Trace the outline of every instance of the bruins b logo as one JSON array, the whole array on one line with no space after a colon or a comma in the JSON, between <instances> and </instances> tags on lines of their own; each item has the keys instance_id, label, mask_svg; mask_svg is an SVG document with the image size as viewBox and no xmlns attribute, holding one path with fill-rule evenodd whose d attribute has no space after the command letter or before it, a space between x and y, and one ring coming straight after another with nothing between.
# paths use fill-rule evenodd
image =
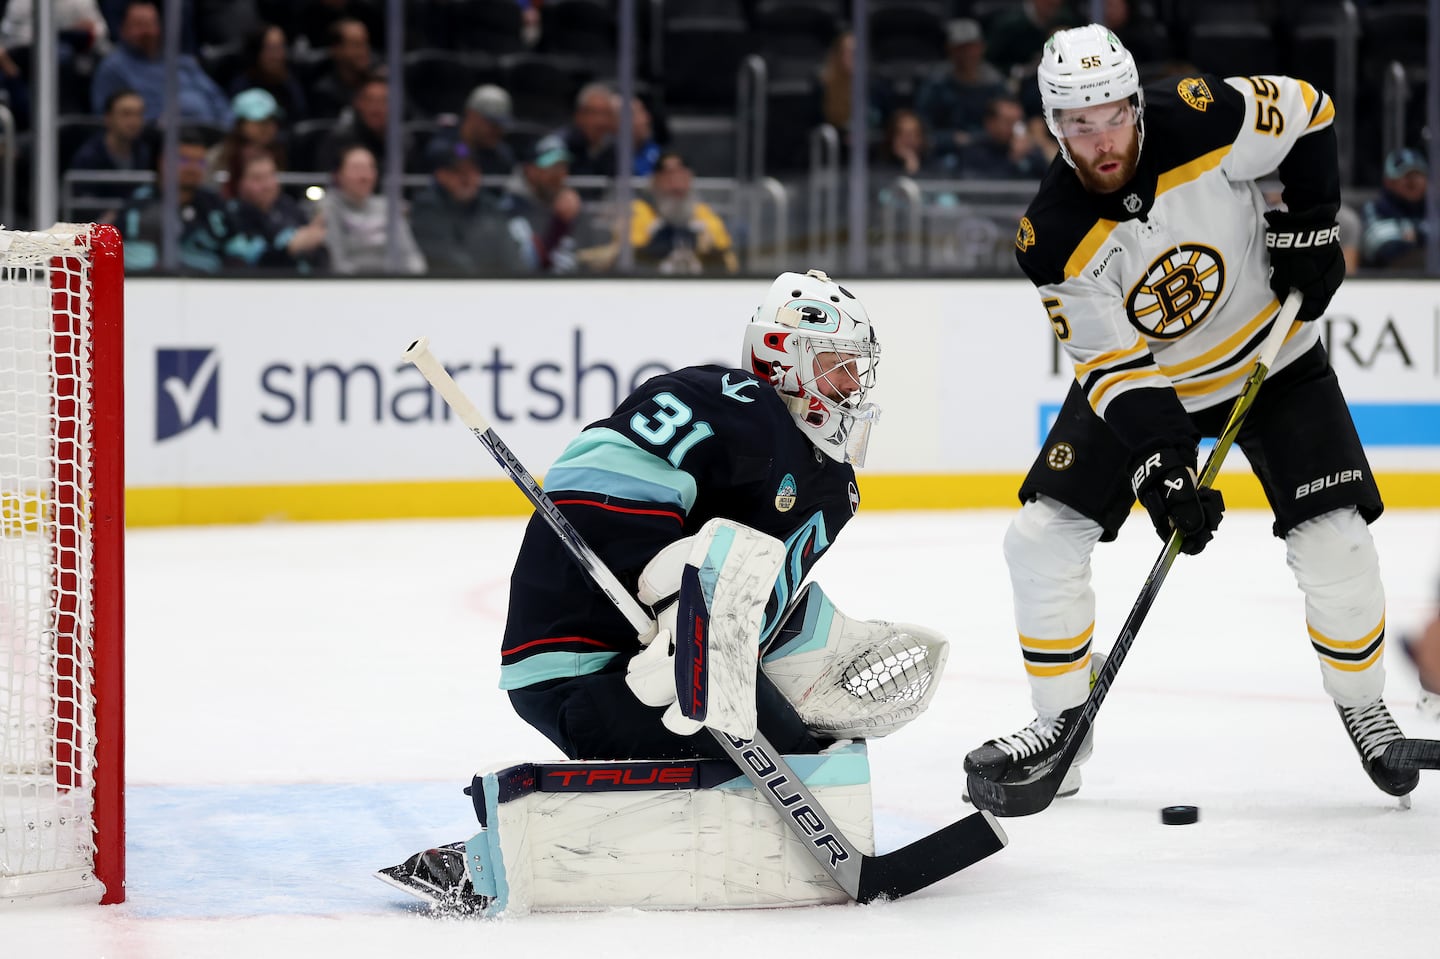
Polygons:
<instances>
[{"instance_id":1,"label":"bruins b logo","mask_svg":"<svg viewBox=\"0 0 1440 959\"><path fill-rule=\"evenodd\" d=\"M1018 249L1023 252L1035 244L1035 232L1032 222L1026 217L1022 217L1020 221L1015 240L1015 244Z\"/></svg>"},{"instance_id":2,"label":"bruins b logo","mask_svg":"<svg viewBox=\"0 0 1440 959\"><path fill-rule=\"evenodd\" d=\"M1213 248L1199 244L1181 244L1165 253L1150 266L1145 277L1131 289L1126 302L1127 313L1131 323L1146 336L1158 339L1176 339L1201 322L1218 300L1224 288L1224 265L1220 254Z\"/></svg>"},{"instance_id":3,"label":"bruins b logo","mask_svg":"<svg viewBox=\"0 0 1440 959\"><path fill-rule=\"evenodd\" d=\"M1203 78L1192 77L1180 80L1177 87L1178 92L1184 102L1194 109L1204 113L1209 105L1216 101Z\"/></svg>"}]
</instances>

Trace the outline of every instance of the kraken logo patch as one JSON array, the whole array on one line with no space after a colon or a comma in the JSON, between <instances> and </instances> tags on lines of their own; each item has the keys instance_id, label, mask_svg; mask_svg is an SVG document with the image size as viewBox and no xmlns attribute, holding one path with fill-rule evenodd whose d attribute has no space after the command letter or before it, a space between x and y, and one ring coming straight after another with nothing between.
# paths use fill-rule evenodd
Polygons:
<instances>
[{"instance_id":1,"label":"kraken logo patch","mask_svg":"<svg viewBox=\"0 0 1440 959\"><path fill-rule=\"evenodd\" d=\"M860 501L860 495L856 485L853 481L849 483L847 491L851 510L853 515L858 512Z\"/></svg>"},{"instance_id":2,"label":"kraken logo patch","mask_svg":"<svg viewBox=\"0 0 1440 959\"><path fill-rule=\"evenodd\" d=\"M1035 244L1035 232L1032 222L1026 217L1022 217L1020 221L1019 226L1015 240L1015 244L1018 249L1023 252Z\"/></svg>"},{"instance_id":3,"label":"kraken logo patch","mask_svg":"<svg viewBox=\"0 0 1440 959\"><path fill-rule=\"evenodd\" d=\"M1177 87L1178 92L1184 102L1197 111L1205 112L1209 104L1216 101L1203 78L1192 77L1180 80Z\"/></svg>"},{"instance_id":4,"label":"kraken logo patch","mask_svg":"<svg viewBox=\"0 0 1440 959\"><path fill-rule=\"evenodd\" d=\"M1058 442L1045 453L1045 462L1048 468L1054 471L1063 471L1069 468L1074 464L1076 457L1074 448L1067 442Z\"/></svg>"},{"instance_id":5,"label":"kraken logo patch","mask_svg":"<svg viewBox=\"0 0 1440 959\"><path fill-rule=\"evenodd\" d=\"M776 509L781 512L786 512L793 508L796 502L798 491L796 482L792 474L787 473L783 478L777 489L775 500Z\"/></svg>"},{"instance_id":6,"label":"kraken logo patch","mask_svg":"<svg viewBox=\"0 0 1440 959\"><path fill-rule=\"evenodd\" d=\"M1159 339L1176 339L1201 322L1218 300L1224 288L1224 269L1222 257L1215 249L1201 244L1180 244L1156 259L1149 268L1145 277L1131 289L1125 304L1130 322L1146 336Z\"/></svg>"}]
</instances>

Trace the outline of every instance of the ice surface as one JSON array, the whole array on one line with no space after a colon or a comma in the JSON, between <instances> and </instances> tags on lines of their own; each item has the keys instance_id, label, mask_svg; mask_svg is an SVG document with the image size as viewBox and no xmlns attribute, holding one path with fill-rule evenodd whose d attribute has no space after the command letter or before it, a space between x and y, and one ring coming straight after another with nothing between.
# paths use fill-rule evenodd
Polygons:
<instances>
[{"instance_id":1,"label":"ice surface","mask_svg":"<svg viewBox=\"0 0 1440 959\"><path fill-rule=\"evenodd\" d=\"M630 910L478 921L431 920L370 874L423 847L468 836L475 822L462 788L480 765L559 758L554 748L514 717L498 687L498 642L509 568L523 524L516 520L257 526L131 531L128 547L129 899L123 906L0 911L0 955L142 959L586 955L754 955L1131 957L1424 955L1440 931L1440 773L1425 773L1408 812L1369 784L1324 692L1283 548L1261 513L1232 512L1207 552L1178 560L1100 716L1083 792L1032 818L1006 820L1010 848L908 899L883 904L758 912L657 914ZM817 567L817 578L847 615L908 620L942 629L955 646L932 710L897 736L870 744L878 844L885 852L971 811L960 801L962 753L987 737L1014 730L1030 718L999 544L1010 512L862 513ZM1440 557L1440 511L1389 511L1375 526L1389 597L1389 704L1410 735L1440 738L1440 726L1415 712L1416 677L1393 641L1433 608ZM1095 555L1099 647L1108 647L1160 548L1142 515ZM1183 802L1201 807L1197 826L1162 826L1159 808Z\"/></svg>"}]
</instances>

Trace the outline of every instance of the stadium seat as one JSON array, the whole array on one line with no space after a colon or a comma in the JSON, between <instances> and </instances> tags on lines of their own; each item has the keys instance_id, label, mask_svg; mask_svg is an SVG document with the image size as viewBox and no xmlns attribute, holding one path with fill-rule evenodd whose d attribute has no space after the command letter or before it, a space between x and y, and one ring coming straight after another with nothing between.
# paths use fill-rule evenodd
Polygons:
<instances>
[{"instance_id":1,"label":"stadium seat","mask_svg":"<svg viewBox=\"0 0 1440 959\"><path fill-rule=\"evenodd\" d=\"M615 14L604 0L548 0L541 8L541 32L539 49L546 53L577 54L592 57L597 55L613 61L617 48L617 24Z\"/></svg>"},{"instance_id":2,"label":"stadium seat","mask_svg":"<svg viewBox=\"0 0 1440 959\"><path fill-rule=\"evenodd\" d=\"M1280 73L1282 67L1281 56L1270 26L1255 22L1229 23L1208 21L1194 24L1190 27L1189 60L1202 70L1228 77Z\"/></svg>"},{"instance_id":3,"label":"stadium seat","mask_svg":"<svg viewBox=\"0 0 1440 959\"><path fill-rule=\"evenodd\" d=\"M559 124L569 121L574 109L574 99L580 88L594 76L584 63L571 58L539 54L512 54L501 59L503 85L511 93L515 119L550 124Z\"/></svg>"},{"instance_id":4,"label":"stadium seat","mask_svg":"<svg viewBox=\"0 0 1440 959\"><path fill-rule=\"evenodd\" d=\"M737 123L733 117L706 115L670 115L668 120L669 140L667 147L681 154L695 175L703 177L736 177Z\"/></svg>"},{"instance_id":5,"label":"stadium seat","mask_svg":"<svg viewBox=\"0 0 1440 959\"><path fill-rule=\"evenodd\" d=\"M872 10L869 20L869 42L870 58L873 63L938 63L946 58L946 29L941 15L932 8L920 5L881 6Z\"/></svg>"},{"instance_id":6,"label":"stadium seat","mask_svg":"<svg viewBox=\"0 0 1440 959\"><path fill-rule=\"evenodd\" d=\"M444 113L459 114L469 92L482 83L501 83L502 74L499 62L492 55L481 53L466 53L432 48L413 51L403 57L406 100L425 117L432 117Z\"/></svg>"},{"instance_id":7,"label":"stadium seat","mask_svg":"<svg viewBox=\"0 0 1440 959\"><path fill-rule=\"evenodd\" d=\"M664 91L664 101L668 109L692 112L717 112L731 110L735 107L738 69L742 61L753 49L753 39L743 22L726 19L684 19L668 21L664 26L663 61L659 75Z\"/></svg>"},{"instance_id":8,"label":"stadium seat","mask_svg":"<svg viewBox=\"0 0 1440 959\"><path fill-rule=\"evenodd\" d=\"M522 12L516 0L406 0L404 5L408 24L409 46L413 48L436 47L469 52L487 52L498 55L522 51L524 47L522 32Z\"/></svg>"},{"instance_id":9,"label":"stadium seat","mask_svg":"<svg viewBox=\"0 0 1440 959\"><path fill-rule=\"evenodd\" d=\"M839 21L820 3L783 0L766 0L755 11L752 31L755 38L755 51L765 60L770 80L814 77L839 29Z\"/></svg>"}]
</instances>

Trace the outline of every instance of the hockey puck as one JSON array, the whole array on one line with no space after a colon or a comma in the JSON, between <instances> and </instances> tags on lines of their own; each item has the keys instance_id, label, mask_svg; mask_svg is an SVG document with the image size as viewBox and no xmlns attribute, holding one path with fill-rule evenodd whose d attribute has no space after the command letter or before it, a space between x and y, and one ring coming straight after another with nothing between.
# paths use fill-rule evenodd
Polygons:
<instances>
[{"instance_id":1,"label":"hockey puck","mask_svg":"<svg viewBox=\"0 0 1440 959\"><path fill-rule=\"evenodd\" d=\"M1199 817L1199 811L1197 806L1189 805L1176 805L1162 808L1161 813L1162 823L1169 825L1176 825L1193 824L1197 822Z\"/></svg>"}]
</instances>

